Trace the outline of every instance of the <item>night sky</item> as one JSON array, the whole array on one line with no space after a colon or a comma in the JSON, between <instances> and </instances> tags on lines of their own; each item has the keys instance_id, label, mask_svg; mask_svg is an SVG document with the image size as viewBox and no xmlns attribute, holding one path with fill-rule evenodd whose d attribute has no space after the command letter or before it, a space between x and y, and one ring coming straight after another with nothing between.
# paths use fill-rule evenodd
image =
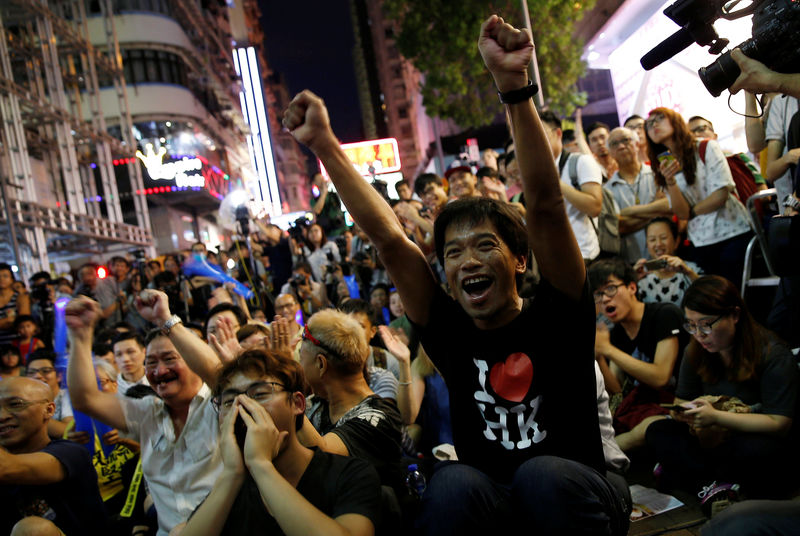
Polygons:
<instances>
[{"instance_id":1,"label":"night sky","mask_svg":"<svg viewBox=\"0 0 800 536\"><path fill-rule=\"evenodd\" d=\"M327 0L323 2L290 2L271 0L258 0L262 13L261 23L265 33L265 47L270 68L282 75L292 95L304 89L309 89L325 99L334 131L342 142L361 141L364 137L352 56L354 40L348 0Z\"/></svg>"}]
</instances>

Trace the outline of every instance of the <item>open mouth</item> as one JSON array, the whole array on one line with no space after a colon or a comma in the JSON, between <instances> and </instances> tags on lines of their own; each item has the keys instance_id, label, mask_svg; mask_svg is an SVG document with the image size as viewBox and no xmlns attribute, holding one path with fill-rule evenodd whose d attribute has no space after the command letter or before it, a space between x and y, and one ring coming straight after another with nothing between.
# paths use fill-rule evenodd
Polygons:
<instances>
[{"instance_id":1,"label":"open mouth","mask_svg":"<svg viewBox=\"0 0 800 536\"><path fill-rule=\"evenodd\" d=\"M155 379L151 386L156 389L163 388L174 382L178 379L177 375L172 375Z\"/></svg>"},{"instance_id":2,"label":"open mouth","mask_svg":"<svg viewBox=\"0 0 800 536\"><path fill-rule=\"evenodd\" d=\"M493 283L492 279L486 276L472 276L462 280L462 289L466 294L471 302L476 303L483 301L487 297L489 290Z\"/></svg>"},{"instance_id":3,"label":"open mouth","mask_svg":"<svg viewBox=\"0 0 800 536\"><path fill-rule=\"evenodd\" d=\"M610 317L615 316L616 310L616 306L610 305L608 305L604 310L605 317L606 316L610 318Z\"/></svg>"},{"instance_id":4,"label":"open mouth","mask_svg":"<svg viewBox=\"0 0 800 536\"><path fill-rule=\"evenodd\" d=\"M3 425L5 426L0 426L0 436L5 436L11 434L18 427L15 425Z\"/></svg>"}]
</instances>

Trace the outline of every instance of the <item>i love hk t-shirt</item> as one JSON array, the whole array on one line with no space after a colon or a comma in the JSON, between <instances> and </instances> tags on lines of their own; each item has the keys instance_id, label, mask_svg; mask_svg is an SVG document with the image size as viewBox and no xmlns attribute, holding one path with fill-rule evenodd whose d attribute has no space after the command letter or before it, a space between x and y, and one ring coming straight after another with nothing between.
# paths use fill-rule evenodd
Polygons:
<instances>
[{"instance_id":1,"label":"i love hk t-shirt","mask_svg":"<svg viewBox=\"0 0 800 536\"><path fill-rule=\"evenodd\" d=\"M552 455L574 460L604 472L604 462L598 421L594 365L595 311L587 285L578 300L572 300L542 280L534 297L524 301L521 313L509 324L493 330L479 330L460 306L442 290L437 290L429 316L429 325L420 328L422 345L445 379L449 391L454 443L460 461L481 470L500 483L509 483L518 467L533 456Z\"/></svg>"}]
</instances>

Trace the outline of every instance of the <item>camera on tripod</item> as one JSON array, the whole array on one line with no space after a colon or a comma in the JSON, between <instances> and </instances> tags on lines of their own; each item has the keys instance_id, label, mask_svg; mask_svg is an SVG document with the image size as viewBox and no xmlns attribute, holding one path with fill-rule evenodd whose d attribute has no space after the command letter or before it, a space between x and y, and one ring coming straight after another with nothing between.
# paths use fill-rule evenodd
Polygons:
<instances>
[{"instance_id":1,"label":"camera on tripod","mask_svg":"<svg viewBox=\"0 0 800 536\"><path fill-rule=\"evenodd\" d=\"M641 64L646 70L650 70L696 42L702 46L709 46L709 53L720 54L727 47L729 40L719 37L712 24L717 19L733 20L753 14L752 37L737 46L745 55L764 64L773 71L784 73L800 73L800 3L796 0L753 0L749 2L741 0L679 0L664 10L664 14L682 28L655 47L641 58ZM711 95L716 97L733 84L740 74L740 69L727 51L711 64L698 70L700 78ZM736 8L741 4L747 4L746 7Z\"/></svg>"}]
</instances>

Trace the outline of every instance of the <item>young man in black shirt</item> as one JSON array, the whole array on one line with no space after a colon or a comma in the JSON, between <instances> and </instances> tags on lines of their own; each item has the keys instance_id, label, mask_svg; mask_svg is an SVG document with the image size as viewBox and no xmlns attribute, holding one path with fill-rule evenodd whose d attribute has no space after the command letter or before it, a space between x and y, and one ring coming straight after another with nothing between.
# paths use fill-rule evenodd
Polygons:
<instances>
[{"instance_id":1,"label":"young man in black shirt","mask_svg":"<svg viewBox=\"0 0 800 536\"><path fill-rule=\"evenodd\" d=\"M352 216L374 243L401 296L409 318L421 329L421 342L449 385L455 446L461 463L444 466L434 474L423 497L421 531L437 535L510 528L547 534L625 534L628 519L621 496L603 476L604 462L598 423L593 356L594 308L587 288L584 262L567 218L557 172L544 129L533 106L526 70L534 49L530 36L493 15L482 26L478 47L507 105L528 207L526 230L516 212L495 201L479 198L457 201L447 205L437 217L435 228L437 254L445 269L452 297L439 290L424 255L407 237L391 209L353 169L333 134L323 102L307 90L293 99L283 121L297 140L309 146L323 162ZM523 301L517 293L517 280L525 273L528 244L535 255L543 281L533 299Z\"/></svg>"},{"instance_id":2,"label":"young man in black shirt","mask_svg":"<svg viewBox=\"0 0 800 536\"><path fill-rule=\"evenodd\" d=\"M305 383L301 366L287 355L253 348L222 369L213 400L219 409L221 451L224 462L224 470L208 497L197 509L181 532L182 536L246 535L265 534L310 535L348 534L366 536L373 534L380 508L380 488L377 473L361 459L340 456L302 446L297 437L305 409ZM238 433L236 420L242 428Z\"/></svg>"},{"instance_id":3,"label":"young man in black shirt","mask_svg":"<svg viewBox=\"0 0 800 536\"><path fill-rule=\"evenodd\" d=\"M645 445L645 430L653 421L665 418L670 413L659 404L673 402L679 360L688 338L681 328L683 317L681 310L672 303L642 303L637 296L636 276L633 268L619 257L594 262L589 268L588 275L595 302L605 316L615 324L610 332L603 323L598 325L595 340L595 351L607 388L611 394L622 393L624 397L614 416L617 444L626 452Z\"/></svg>"}]
</instances>

